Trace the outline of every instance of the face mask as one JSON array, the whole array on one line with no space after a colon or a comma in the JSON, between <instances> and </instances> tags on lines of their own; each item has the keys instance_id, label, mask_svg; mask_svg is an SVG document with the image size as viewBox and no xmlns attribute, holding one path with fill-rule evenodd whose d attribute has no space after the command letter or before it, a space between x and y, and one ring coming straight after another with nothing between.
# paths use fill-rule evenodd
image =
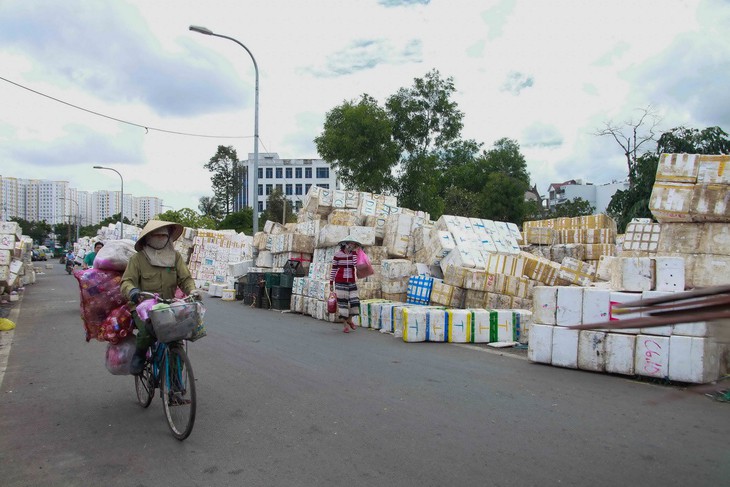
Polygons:
<instances>
[{"instance_id":1,"label":"face mask","mask_svg":"<svg viewBox=\"0 0 730 487\"><path fill-rule=\"evenodd\" d=\"M146 240L147 245L156 250L160 250L164 248L167 244L169 240L169 236L165 235L152 235L148 237L147 236Z\"/></svg>"}]
</instances>

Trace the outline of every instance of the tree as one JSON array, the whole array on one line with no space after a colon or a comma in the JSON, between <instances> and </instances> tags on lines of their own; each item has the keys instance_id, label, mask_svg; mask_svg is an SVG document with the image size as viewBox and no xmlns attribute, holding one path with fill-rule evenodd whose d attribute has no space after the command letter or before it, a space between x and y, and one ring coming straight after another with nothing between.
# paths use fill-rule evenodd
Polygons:
<instances>
[{"instance_id":1,"label":"tree","mask_svg":"<svg viewBox=\"0 0 730 487\"><path fill-rule=\"evenodd\" d=\"M18 224L21 228L24 235L30 236L35 244L43 244L51 231L51 225L50 225L44 221L29 221L18 217L14 217L9 220L19 223Z\"/></svg>"},{"instance_id":2,"label":"tree","mask_svg":"<svg viewBox=\"0 0 730 487\"><path fill-rule=\"evenodd\" d=\"M205 196L199 197L199 203L198 208L202 215L208 216L217 221L221 219L221 211L217 201L215 197Z\"/></svg>"},{"instance_id":3,"label":"tree","mask_svg":"<svg viewBox=\"0 0 730 487\"><path fill-rule=\"evenodd\" d=\"M397 145L392 139L392 125L385 110L370 95L362 94L359 102L347 101L327 113L322 134L313 140L321 157L331 164L346 187L377 193L392 191L392 170L399 159L399 150Z\"/></svg>"},{"instance_id":4,"label":"tree","mask_svg":"<svg viewBox=\"0 0 730 487\"><path fill-rule=\"evenodd\" d=\"M561 203L552 207L548 213L546 218L568 217L572 217L592 215L596 209L588 201L579 197L577 197L571 200Z\"/></svg>"},{"instance_id":5,"label":"tree","mask_svg":"<svg viewBox=\"0 0 730 487\"><path fill-rule=\"evenodd\" d=\"M612 136L623 150L627 163L627 168L630 175L636 165L640 155L638 151L643 145L648 145L655 140L656 131L660 122L659 118L649 105L645 108L637 110L640 112L638 119L630 119L624 122L623 126L615 124L610 121L604 122L605 129L596 131L593 135L602 136Z\"/></svg>"},{"instance_id":6,"label":"tree","mask_svg":"<svg viewBox=\"0 0 730 487\"><path fill-rule=\"evenodd\" d=\"M211 179L214 195L216 200L223 210L226 216L232 212L234 200L239 193L242 186L242 180L236 150L231 146L225 146L219 145L216 154L203 166L213 173Z\"/></svg>"},{"instance_id":7,"label":"tree","mask_svg":"<svg viewBox=\"0 0 730 487\"><path fill-rule=\"evenodd\" d=\"M480 206L479 217L499 221L521 223L524 219L526 209L524 200L525 188L524 182L514 178L502 172L492 172L488 176L480 195L481 199Z\"/></svg>"},{"instance_id":8,"label":"tree","mask_svg":"<svg viewBox=\"0 0 730 487\"><path fill-rule=\"evenodd\" d=\"M280 223L285 223L292 219L293 212L292 203L286 199L283 193L280 189L274 189L268 197L265 211L261 214L260 219L264 221L268 220ZM284 201L286 200L286 207Z\"/></svg>"},{"instance_id":9,"label":"tree","mask_svg":"<svg viewBox=\"0 0 730 487\"><path fill-rule=\"evenodd\" d=\"M399 183L401 187L399 205L415 210L425 211L432 215L442 215L444 210L444 201L440 193L441 183L441 173L439 169L440 163L438 156L434 154L424 154L420 155L413 155L408 159L407 165L410 169L402 174Z\"/></svg>"},{"instance_id":10,"label":"tree","mask_svg":"<svg viewBox=\"0 0 730 487\"><path fill-rule=\"evenodd\" d=\"M486 173L491 173L498 172L506 175L511 178L525 183L525 191L529 188L530 178L525 158L521 153L519 144L515 141L507 138L502 138L495 142L493 148L483 153L483 165Z\"/></svg>"},{"instance_id":11,"label":"tree","mask_svg":"<svg viewBox=\"0 0 730 487\"><path fill-rule=\"evenodd\" d=\"M248 207L236 212L234 212L225 217L218 225L218 230L224 230L231 229L237 232L252 235L253 231L253 212L252 208Z\"/></svg>"},{"instance_id":12,"label":"tree","mask_svg":"<svg viewBox=\"0 0 730 487\"><path fill-rule=\"evenodd\" d=\"M200 215L190 208L184 208L179 210L169 210L158 215L157 219L180 224L185 227L201 229L209 229L213 230L217 228L217 222L208 216L204 216Z\"/></svg>"}]
</instances>

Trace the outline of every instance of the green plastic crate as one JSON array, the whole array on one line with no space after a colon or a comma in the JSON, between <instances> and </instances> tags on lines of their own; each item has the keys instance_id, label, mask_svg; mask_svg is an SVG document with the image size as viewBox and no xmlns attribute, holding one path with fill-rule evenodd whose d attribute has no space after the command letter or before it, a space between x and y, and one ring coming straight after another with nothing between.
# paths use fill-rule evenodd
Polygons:
<instances>
[{"instance_id":1,"label":"green plastic crate","mask_svg":"<svg viewBox=\"0 0 730 487\"><path fill-rule=\"evenodd\" d=\"M280 273L266 273L265 276L265 288L269 288L280 285L280 281L282 274Z\"/></svg>"}]
</instances>

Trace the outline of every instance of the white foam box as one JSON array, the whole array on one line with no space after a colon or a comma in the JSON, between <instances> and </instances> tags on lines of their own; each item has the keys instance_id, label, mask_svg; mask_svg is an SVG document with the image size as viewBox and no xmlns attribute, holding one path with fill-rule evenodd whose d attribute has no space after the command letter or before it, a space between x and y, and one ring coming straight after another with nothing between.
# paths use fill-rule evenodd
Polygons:
<instances>
[{"instance_id":1,"label":"white foam box","mask_svg":"<svg viewBox=\"0 0 730 487\"><path fill-rule=\"evenodd\" d=\"M556 319L555 323L559 326L569 326L581 324L583 303L583 294L584 288L575 286L557 286L556 307Z\"/></svg>"},{"instance_id":2,"label":"white foam box","mask_svg":"<svg viewBox=\"0 0 730 487\"><path fill-rule=\"evenodd\" d=\"M673 326L668 325L666 326L653 327L645 328L641 328L640 333L647 335L670 336L673 330ZM641 294L641 299L648 299L670 295L672 294L671 292L661 291L646 291ZM649 316L651 315L647 312L642 314L642 316Z\"/></svg>"},{"instance_id":3,"label":"white foam box","mask_svg":"<svg viewBox=\"0 0 730 487\"><path fill-rule=\"evenodd\" d=\"M496 310L490 310L491 318L490 318L492 328L496 326L496 340L490 339L490 341L506 342L513 341L517 341L518 337L516 332L514 320L514 314L512 310L508 309L500 309ZM494 329L492 329L492 339L495 337Z\"/></svg>"},{"instance_id":4,"label":"white foam box","mask_svg":"<svg viewBox=\"0 0 730 487\"><path fill-rule=\"evenodd\" d=\"M613 261L611 272L611 287L619 291L640 292L654 289L654 261L648 257L619 257Z\"/></svg>"},{"instance_id":5,"label":"white foam box","mask_svg":"<svg viewBox=\"0 0 730 487\"><path fill-rule=\"evenodd\" d=\"M727 284L730 273L730 256L726 255L702 254L697 254L692 256L688 256L688 261L686 264L686 274L685 278L687 287L707 287Z\"/></svg>"},{"instance_id":6,"label":"white foam box","mask_svg":"<svg viewBox=\"0 0 730 487\"><path fill-rule=\"evenodd\" d=\"M730 226L726 223L707 223L693 224L691 225L700 227L699 236L699 244L688 252L697 252L701 254L730 255Z\"/></svg>"},{"instance_id":7,"label":"white foam box","mask_svg":"<svg viewBox=\"0 0 730 487\"><path fill-rule=\"evenodd\" d=\"M403 303L395 302L384 303L381 307L380 319L381 321L381 331L392 333L395 331L395 327L394 312L393 308L397 306L403 305Z\"/></svg>"},{"instance_id":8,"label":"white foam box","mask_svg":"<svg viewBox=\"0 0 730 487\"><path fill-rule=\"evenodd\" d=\"M694 183L697 181L700 156L696 154L689 154L685 153L679 154L674 154L662 153L659 160L656 177L656 181L670 182Z\"/></svg>"},{"instance_id":9,"label":"white foam box","mask_svg":"<svg viewBox=\"0 0 730 487\"><path fill-rule=\"evenodd\" d=\"M580 330L578 349L578 368L582 370L587 370L597 372L604 372L606 365L606 340L607 332L592 330Z\"/></svg>"},{"instance_id":10,"label":"white foam box","mask_svg":"<svg viewBox=\"0 0 730 487\"><path fill-rule=\"evenodd\" d=\"M472 268L476 267L475 259L478 252L470 250L458 245L456 248L449 252L447 256L442 259L440 265L446 274L446 269L450 266ZM479 252L479 260L483 262L483 258ZM482 266L483 269L486 266Z\"/></svg>"},{"instance_id":11,"label":"white foam box","mask_svg":"<svg viewBox=\"0 0 730 487\"><path fill-rule=\"evenodd\" d=\"M602 281L610 281L611 277L611 273L613 262L616 257L612 256L607 256L605 255L600 257L598 262L596 274L596 279Z\"/></svg>"},{"instance_id":12,"label":"white foam box","mask_svg":"<svg viewBox=\"0 0 730 487\"><path fill-rule=\"evenodd\" d=\"M669 380L693 383L706 383L718 380L720 376L720 364L722 348L714 339L680 336L672 336L669 340L669 361L668 376Z\"/></svg>"},{"instance_id":13,"label":"white foam box","mask_svg":"<svg viewBox=\"0 0 730 487\"><path fill-rule=\"evenodd\" d=\"M383 259L381 265L381 275L383 279L393 279L405 277L410 277L413 273L413 264L408 259Z\"/></svg>"},{"instance_id":14,"label":"white foam box","mask_svg":"<svg viewBox=\"0 0 730 487\"><path fill-rule=\"evenodd\" d=\"M272 252L264 250L260 250L255 262L256 266L258 267L271 268L273 265L273 256Z\"/></svg>"},{"instance_id":15,"label":"white foam box","mask_svg":"<svg viewBox=\"0 0 730 487\"><path fill-rule=\"evenodd\" d=\"M635 374L643 376L664 379L668 377L670 349L670 337L653 336L639 334L636 340L635 367Z\"/></svg>"},{"instance_id":16,"label":"white foam box","mask_svg":"<svg viewBox=\"0 0 730 487\"><path fill-rule=\"evenodd\" d=\"M655 264L655 291L666 291L670 292L683 291L685 287L685 261L683 257L667 257L659 256L654 258Z\"/></svg>"},{"instance_id":17,"label":"white foam box","mask_svg":"<svg viewBox=\"0 0 730 487\"><path fill-rule=\"evenodd\" d=\"M622 304L638 300L642 298L641 293L634 293L615 291L610 292L610 310L609 321L618 321L636 318L640 318L641 314L637 312L622 314L615 314L612 312L613 308L620 308ZM613 333L637 334L641 332L639 328L628 328L626 329L620 329L612 330Z\"/></svg>"},{"instance_id":18,"label":"white foam box","mask_svg":"<svg viewBox=\"0 0 730 487\"><path fill-rule=\"evenodd\" d=\"M22 260L12 259L9 265L10 272L13 273L19 274L23 267L23 262Z\"/></svg>"},{"instance_id":19,"label":"white foam box","mask_svg":"<svg viewBox=\"0 0 730 487\"><path fill-rule=\"evenodd\" d=\"M655 223L643 223L632 221L627 226L622 245L622 250L627 251L635 251L651 253L656 252L658 247L658 243L660 238L660 225Z\"/></svg>"},{"instance_id":20,"label":"white foam box","mask_svg":"<svg viewBox=\"0 0 730 487\"><path fill-rule=\"evenodd\" d=\"M530 328L530 339L528 345L528 361L539 363L551 364L552 360L553 331L558 327L552 325L533 323Z\"/></svg>"},{"instance_id":21,"label":"white foam box","mask_svg":"<svg viewBox=\"0 0 730 487\"><path fill-rule=\"evenodd\" d=\"M730 320L722 320L713 325L707 322L701 322L685 323L672 326L672 335L695 337L709 337L711 334L711 326L730 326Z\"/></svg>"},{"instance_id":22,"label":"white foam box","mask_svg":"<svg viewBox=\"0 0 730 487\"><path fill-rule=\"evenodd\" d=\"M427 324L426 341L433 342L445 342L447 338L448 316L447 310L439 309L431 309L428 311Z\"/></svg>"},{"instance_id":23,"label":"white foam box","mask_svg":"<svg viewBox=\"0 0 730 487\"><path fill-rule=\"evenodd\" d=\"M402 337L404 342L422 342L426 341L428 307L422 306L405 307L402 312Z\"/></svg>"},{"instance_id":24,"label":"white foam box","mask_svg":"<svg viewBox=\"0 0 730 487\"><path fill-rule=\"evenodd\" d=\"M469 342L474 343L490 343L491 319L492 314L489 310L477 308L475 309L469 309L471 328L469 335Z\"/></svg>"},{"instance_id":25,"label":"white foam box","mask_svg":"<svg viewBox=\"0 0 730 487\"><path fill-rule=\"evenodd\" d=\"M688 183L655 182L650 198L649 204L649 208L655 218L659 223L676 222L688 222L692 221L690 213L694 192L695 185Z\"/></svg>"},{"instance_id":26,"label":"white foam box","mask_svg":"<svg viewBox=\"0 0 730 487\"><path fill-rule=\"evenodd\" d=\"M242 261L228 264L229 268L229 274L236 277L245 275L248 271L253 265L253 260L246 260Z\"/></svg>"},{"instance_id":27,"label":"white foam box","mask_svg":"<svg viewBox=\"0 0 730 487\"><path fill-rule=\"evenodd\" d=\"M694 187L690 209L690 215L693 222L730 222L730 185L726 184L701 184L697 183Z\"/></svg>"},{"instance_id":28,"label":"white foam box","mask_svg":"<svg viewBox=\"0 0 730 487\"><path fill-rule=\"evenodd\" d=\"M328 247L335 246L349 236L350 230L349 226L327 224L321 227L315 246L320 248L323 247Z\"/></svg>"},{"instance_id":29,"label":"white foam box","mask_svg":"<svg viewBox=\"0 0 730 487\"><path fill-rule=\"evenodd\" d=\"M583 302L581 319L583 324L591 324L604 322L608 322L610 318L610 296L611 292L609 289L591 288L585 288L583 294Z\"/></svg>"},{"instance_id":30,"label":"white foam box","mask_svg":"<svg viewBox=\"0 0 730 487\"><path fill-rule=\"evenodd\" d=\"M448 342L457 343L465 343L469 342L469 337L471 326L471 314L469 310L461 309L448 310Z\"/></svg>"},{"instance_id":31,"label":"white foam box","mask_svg":"<svg viewBox=\"0 0 730 487\"><path fill-rule=\"evenodd\" d=\"M726 185L730 184L730 171L727 170L730 166L730 155L699 155L699 163L697 171L697 184L722 184Z\"/></svg>"},{"instance_id":32,"label":"white foam box","mask_svg":"<svg viewBox=\"0 0 730 487\"><path fill-rule=\"evenodd\" d=\"M403 337L404 323L404 313L406 309L413 307L421 306L421 305L402 303L398 303L398 305L393 307L391 313L393 321L393 332L395 337L399 338Z\"/></svg>"},{"instance_id":33,"label":"white foam box","mask_svg":"<svg viewBox=\"0 0 730 487\"><path fill-rule=\"evenodd\" d=\"M535 323L551 325L556 325L557 294L557 288L549 286L536 286L533 290L533 319Z\"/></svg>"},{"instance_id":34,"label":"white foam box","mask_svg":"<svg viewBox=\"0 0 730 487\"><path fill-rule=\"evenodd\" d=\"M11 251L15 249L15 235L6 234L2 234L0 237L0 250L11 250Z\"/></svg>"},{"instance_id":35,"label":"white foam box","mask_svg":"<svg viewBox=\"0 0 730 487\"><path fill-rule=\"evenodd\" d=\"M401 277L392 279L388 278L381 279L381 289L383 293L391 294L406 293L408 288L409 277Z\"/></svg>"},{"instance_id":36,"label":"white foam box","mask_svg":"<svg viewBox=\"0 0 730 487\"><path fill-rule=\"evenodd\" d=\"M607 333L605 340L605 372L627 375L634 375L635 365L636 343L636 336L613 333Z\"/></svg>"},{"instance_id":37,"label":"white foam box","mask_svg":"<svg viewBox=\"0 0 730 487\"><path fill-rule=\"evenodd\" d=\"M461 307L464 299L465 292L462 288L453 286L446 284L440 279L434 279L433 285L430 298L431 304L440 305L455 308Z\"/></svg>"},{"instance_id":38,"label":"white foam box","mask_svg":"<svg viewBox=\"0 0 730 487\"><path fill-rule=\"evenodd\" d=\"M530 339L530 328L532 325L532 311L525 309L515 309L511 311L514 313L515 329L517 332L517 341L524 345L528 343Z\"/></svg>"},{"instance_id":39,"label":"white foam box","mask_svg":"<svg viewBox=\"0 0 730 487\"><path fill-rule=\"evenodd\" d=\"M10 264L11 258L11 251L9 250L0 250L0 265L6 266Z\"/></svg>"},{"instance_id":40,"label":"white foam box","mask_svg":"<svg viewBox=\"0 0 730 487\"><path fill-rule=\"evenodd\" d=\"M580 330L574 330L558 326L553 331L551 363L555 366L570 368L578 368L578 351Z\"/></svg>"}]
</instances>

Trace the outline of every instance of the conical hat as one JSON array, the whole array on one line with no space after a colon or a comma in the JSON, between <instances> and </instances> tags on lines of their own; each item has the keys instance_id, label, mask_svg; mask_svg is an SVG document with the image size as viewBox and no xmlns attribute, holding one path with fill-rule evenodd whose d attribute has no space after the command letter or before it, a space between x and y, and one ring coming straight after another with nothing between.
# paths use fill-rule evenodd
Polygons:
<instances>
[{"instance_id":1,"label":"conical hat","mask_svg":"<svg viewBox=\"0 0 730 487\"><path fill-rule=\"evenodd\" d=\"M181 236L184 230L183 226L177 223L158 220L149 220L138 237L134 247L136 251L140 252L143 246L144 237L156 230L165 227L171 227L170 232L170 241L174 242L176 240Z\"/></svg>"},{"instance_id":2,"label":"conical hat","mask_svg":"<svg viewBox=\"0 0 730 487\"><path fill-rule=\"evenodd\" d=\"M363 244L356 238L351 235L339 242L339 245L342 245L344 243L351 242L356 244L360 246L361 247L363 247Z\"/></svg>"}]
</instances>

